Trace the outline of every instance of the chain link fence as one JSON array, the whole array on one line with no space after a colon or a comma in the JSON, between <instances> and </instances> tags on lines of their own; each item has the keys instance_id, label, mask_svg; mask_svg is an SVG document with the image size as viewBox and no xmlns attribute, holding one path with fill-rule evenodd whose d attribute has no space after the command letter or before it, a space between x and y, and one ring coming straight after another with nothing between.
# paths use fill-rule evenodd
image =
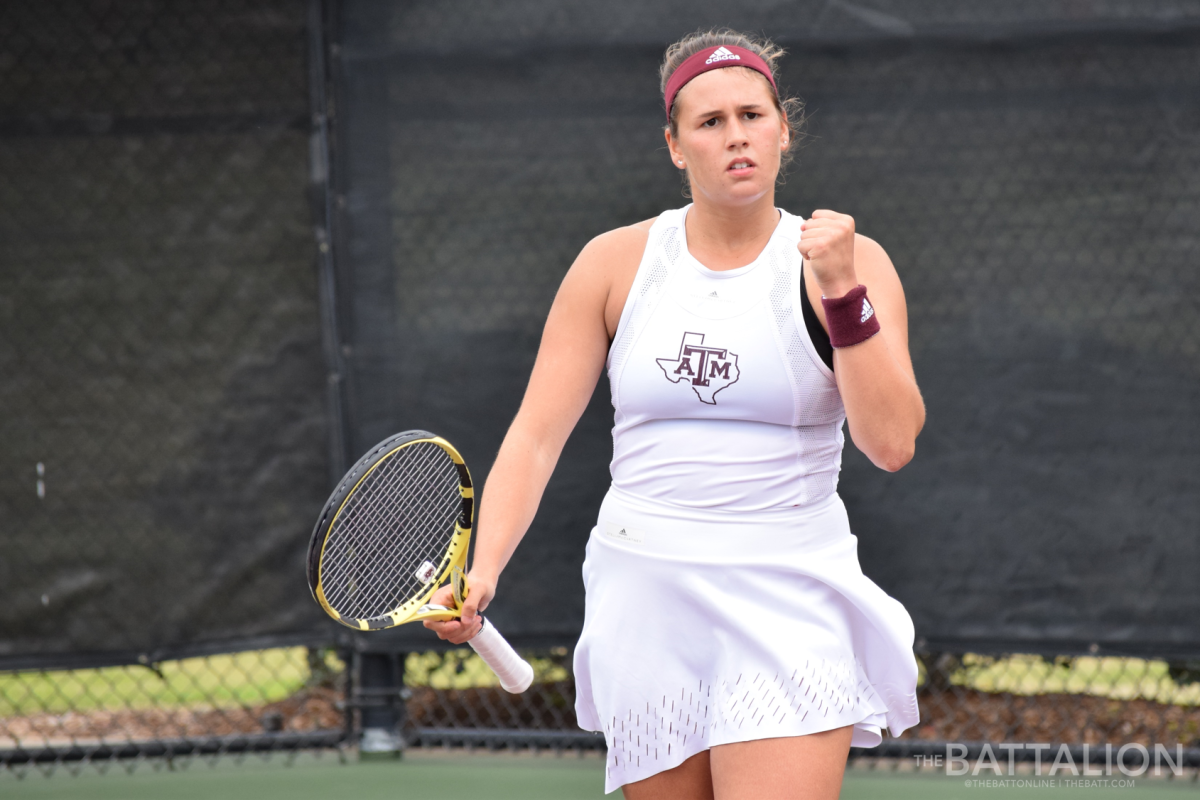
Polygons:
<instances>
[{"instance_id":1,"label":"chain link fence","mask_svg":"<svg viewBox=\"0 0 1200 800\"><path fill-rule=\"evenodd\" d=\"M248 752L292 753L301 748L354 748L361 739L364 711L382 706L396 710L398 747L524 748L562 752L604 750L603 738L576 726L569 650L561 648L523 652L535 666L535 683L524 695L508 695L480 660L468 649L402 654L403 684L363 689L361 677L362 654L330 648L279 648L140 665L61 671L26 671L0 674L0 758L18 776L30 771L135 764L144 758L193 759ZM1106 744L1115 753L1141 744L1153 755L1157 744L1166 749L1184 778L1196 782L1200 760L1200 664L1092 656L1043 658L1035 655L982 656L974 654L920 653L920 725L874 749L853 751L855 759L945 755L947 743L961 743L976 757L981 743L1045 743L1052 746L1047 765L1061 744L1070 745L1076 763L1082 766L1082 744L1091 746L1090 763L1103 762ZM1125 758L1130 772L1141 764L1135 751ZM1031 751L1017 754L1018 760L1031 761Z\"/></svg>"},{"instance_id":2,"label":"chain link fence","mask_svg":"<svg viewBox=\"0 0 1200 800\"><path fill-rule=\"evenodd\" d=\"M603 738L577 729L568 648L528 650L539 678L529 693L508 696L468 650L400 652L392 681L365 679L361 642L322 627L302 585L304 541L329 486L331 431L316 262L327 195L313 199L310 87L310 27L323 10L302 0L78 3L57 1L0 7L0 489L6 555L0 563L0 762L16 775L166 759L356 747L371 713L383 711L406 745L599 751ZM1148 356L1129 380L1161 385L1164 397L1197 374L1195 192L1200 116L1190 94L1197 59L1189 49L1087 44L983 63L962 52L933 70L924 55L872 56L857 73L941 75L942 85L912 106L855 103L840 54L818 57L791 84L812 86L813 136L786 198L799 206L818 196L887 223L877 236L907 271L915 353L931 360L960 323L963 304L1024 305L1061 344L1063 364L1080 358L1060 326L1087 322ZM1091 653L1044 658L992 648L985 654L922 651L921 724L859 757L941 754L947 743L1034 742L1182 747L1188 765L1200 766L1200 662ZM563 269L578 248L529 228L501 245L515 268L480 296L470 322L486 328L542 318L556 281L528 254L545 245ZM410 254L400 268L411 325L437 329L436 298L457 294L455 273L435 279L420 268L441 258L417 192L396 199L395 246ZM431 152L477 123L450 114L433 126L418 118L395 124L426 147L421 164L396 155L414 185L430 184ZM935 212L963 208L985 237L1026 255L1016 283L1002 283L995 249L945 235ZM939 175L947 158L910 122L922 114L963 133L948 154L961 176ZM630 204L650 213L663 206L650 184L638 197L597 201L614 225L628 220ZM549 205L542 185L488 187L477 202L496 210L516 196ZM981 82L1021 99L1006 109L972 110L970 89ZM1028 441L1038 408L1018 404L1004 422L1013 441ZM854 195L844 177L870 172L905 192ZM998 413L985 397L950 393L939 402L980 409L987 427ZM824 24L883 24L831 3ZM1069 118L1054 117L1057 102L1099 75ZM1053 198L1029 154L1062 171ZM1135 77L1163 75L1161 95L1146 102ZM1053 229L1041 224L1053 201L1074 223ZM1150 290L1131 293L1148 276L1133 254L1158 264ZM465 183L495 152L462 161ZM1039 397L1048 406L1077 403L1065 389ZM615 171L629 153L614 147L600 158ZM1175 359L1172 381L1162 377L1155 352ZM817 148L818 136L845 144L834 156ZM954 553L963 562L994 563L995 555ZM868 575L894 555L878 549ZM414 3L426 18L444 12ZM863 468L848 451L848 472ZM1048 119L1058 138L1041 137ZM456 239L442 222L435 235ZM1096 262L1107 279L1091 281Z\"/></svg>"},{"instance_id":3,"label":"chain link fence","mask_svg":"<svg viewBox=\"0 0 1200 800\"><path fill-rule=\"evenodd\" d=\"M336 747L345 741L345 669L327 649L280 648L137 665L75 670L0 673L0 754L8 767L19 772L35 768L50 770L61 763L83 762L98 765L157 757L170 759L249 752L293 751L298 748Z\"/></svg>"}]
</instances>

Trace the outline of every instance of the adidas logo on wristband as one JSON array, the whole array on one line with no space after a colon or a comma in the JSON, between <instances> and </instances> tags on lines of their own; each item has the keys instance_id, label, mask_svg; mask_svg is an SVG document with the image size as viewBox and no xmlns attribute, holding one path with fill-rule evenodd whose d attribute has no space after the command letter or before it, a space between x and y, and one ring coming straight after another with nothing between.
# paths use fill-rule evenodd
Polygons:
<instances>
[{"instance_id":1,"label":"adidas logo on wristband","mask_svg":"<svg viewBox=\"0 0 1200 800\"><path fill-rule=\"evenodd\" d=\"M850 346L866 340L880 331L878 318L866 295L866 287L860 284L839 298L830 299L823 296L822 302L826 315L826 322L831 345L835 348Z\"/></svg>"}]
</instances>

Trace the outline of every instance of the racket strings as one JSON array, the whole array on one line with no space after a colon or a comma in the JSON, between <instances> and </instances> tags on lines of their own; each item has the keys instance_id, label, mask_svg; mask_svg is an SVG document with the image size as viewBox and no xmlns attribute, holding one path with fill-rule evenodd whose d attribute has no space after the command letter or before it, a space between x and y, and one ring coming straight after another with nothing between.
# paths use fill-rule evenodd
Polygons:
<instances>
[{"instance_id":1,"label":"racket strings","mask_svg":"<svg viewBox=\"0 0 1200 800\"><path fill-rule=\"evenodd\" d=\"M428 497L416 483L423 476L427 475L436 462L437 452L430 451L420 455L422 460L414 464L406 464L398 458L378 469L378 475L372 475L369 483L365 481L345 505L335 530L344 532L342 538L348 543L354 539L360 544L365 542L367 549L361 555L363 562L375 565L378 558L384 561L378 565L385 568L388 562L401 560L403 554L395 551L389 559L387 547L391 543L386 536L368 535L387 530L391 521L403 523L409 521L418 526L431 519L429 507L409 513L397 499L397 494L413 502ZM413 482L403 485L399 482L407 477L414 478Z\"/></svg>"},{"instance_id":2,"label":"racket strings","mask_svg":"<svg viewBox=\"0 0 1200 800\"><path fill-rule=\"evenodd\" d=\"M429 585L417 575L425 561L438 568L452 539L462 506L457 469L447 453L434 443L416 443L389 456L364 479L345 502L331 528L322 558L321 579L327 603L343 617L363 619L386 614L424 591Z\"/></svg>"},{"instance_id":3,"label":"racket strings","mask_svg":"<svg viewBox=\"0 0 1200 800\"><path fill-rule=\"evenodd\" d=\"M409 457L402 460L397 456L371 485L359 487L364 497L356 504L354 521L348 520L347 533L353 528L359 536L353 537L366 547L360 559L356 587L360 595L359 604L365 608L389 610L425 586L414 575L430 550L437 547L442 537L448 545L447 516L452 517L458 505L457 486L446 487L445 477L437 475L436 463L445 456L432 444L423 453L401 454ZM436 487L439 476L444 488L440 499ZM449 505L438 503L439 499L449 501Z\"/></svg>"},{"instance_id":4,"label":"racket strings","mask_svg":"<svg viewBox=\"0 0 1200 800\"><path fill-rule=\"evenodd\" d=\"M399 517L412 520L391 542L384 536L373 537L373 549L363 561L377 564L371 572L395 578L386 582L374 582L375 592L368 592L364 600L366 605L389 611L423 590L427 584L416 576L425 560L437 566L450 542L461 505L461 496L458 491L457 472L452 473L452 483L447 485L447 475L437 475L421 470L420 475L438 478L433 484L406 487L392 486L386 503L379 504L383 511L366 524L369 528L377 529L386 525L386 512L396 509Z\"/></svg>"},{"instance_id":5,"label":"racket strings","mask_svg":"<svg viewBox=\"0 0 1200 800\"><path fill-rule=\"evenodd\" d=\"M449 474L437 475L437 460L447 460L436 445L430 445L425 453L414 454L377 469L370 484L361 484L352 509L349 502L337 527L338 542L332 553L349 556L343 581L334 569L328 573L336 600L346 606L348 615L363 618L386 613L427 587L415 574L425 560L439 561L453 533L453 521L461 505L455 480L453 485L447 486ZM443 491L435 490L439 482Z\"/></svg>"}]
</instances>

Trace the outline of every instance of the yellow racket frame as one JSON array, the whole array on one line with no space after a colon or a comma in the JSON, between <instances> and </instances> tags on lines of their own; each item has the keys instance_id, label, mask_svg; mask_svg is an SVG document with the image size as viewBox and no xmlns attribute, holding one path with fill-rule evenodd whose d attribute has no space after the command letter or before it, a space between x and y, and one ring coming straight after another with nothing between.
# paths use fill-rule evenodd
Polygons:
<instances>
[{"instance_id":1,"label":"yellow racket frame","mask_svg":"<svg viewBox=\"0 0 1200 800\"><path fill-rule=\"evenodd\" d=\"M310 584L315 573L315 585L309 585L314 597L328 615L345 626L364 631L389 628L415 621L458 618L467 592L465 570L472 529L475 503L472 482L464 460L456 448L443 438L421 431L410 431L390 438L371 450L347 475L329 502L334 501L343 490L347 480L354 479L353 485L337 503L337 509L327 524L322 524L327 514L324 510L313 537L320 537L319 555L315 570L310 569ZM345 617L332 608L326 598L321 578L325 549L330 533L359 486L378 468L404 449L422 443L432 443L442 448L456 465L459 475L459 489L463 510L445 554L437 568L436 578L430 581L426 590L391 611L379 616L365 619ZM453 583L454 608L425 608L434 594L448 578ZM314 548L310 548L310 559Z\"/></svg>"}]
</instances>

